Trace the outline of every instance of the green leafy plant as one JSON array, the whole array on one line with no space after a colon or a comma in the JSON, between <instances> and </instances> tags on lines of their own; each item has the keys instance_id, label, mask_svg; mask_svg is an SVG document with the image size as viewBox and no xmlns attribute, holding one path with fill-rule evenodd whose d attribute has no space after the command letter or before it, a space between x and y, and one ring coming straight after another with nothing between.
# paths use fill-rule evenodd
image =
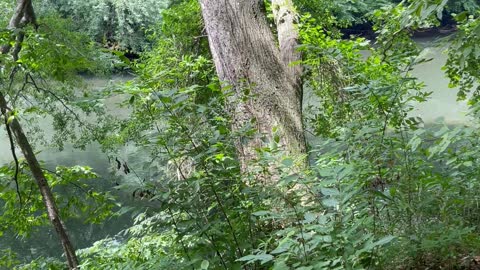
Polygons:
<instances>
[{"instance_id":1,"label":"green leafy plant","mask_svg":"<svg viewBox=\"0 0 480 270\"><path fill-rule=\"evenodd\" d=\"M117 235L99 241L79 252L84 269L358 269L467 268L480 249L478 202L478 154L475 150L480 143L476 120L469 126L425 125L420 118L411 117L412 103L426 101L430 95L410 72L415 65L426 61L419 48L410 38L413 30L436 25L448 4L444 1L410 1L394 6L381 3L350 1L297 1L301 9L313 12L302 17L299 24L305 91L311 94L304 112L306 129L311 135L308 169L299 170L300 159L280 152L278 134L257 150L258 157L248 172L241 172L235 142L240 138L247 140L253 136L255 121L233 133L225 102L231 97L231 89L218 81L202 25L198 1L181 1L165 12L160 26L149 33L155 45L137 61L130 64L139 77L121 86L74 98L72 103L94 118L95 123L82 126L89 132L67 133L74 128L70 120L57 113L58 141L69 137L81 145L97 140L124 174L117 188L129 195L130 204L125 202L117 214L131 213L135 224ZM453 43L447 70L454 84L469 86L475 81L475 42L476 18L459 16L461 39ZM28 38L22 63L26 71L43 73L42 66L60 72L64 70L73 75L83 67L87 70L94 69L89 63L67 64L64 58L80 59L74 51L49 51L52 44L41 35ZM90 217L106 218L112 210L110 194L91 189L85 192L92 201L61 195L58 199L67 216L88 212ZM49 180L57 189L72 184L81 190L88 188L81 178L96 177L88 167L60 168L49 174ZM343 40L340 27L364 21L366 12L377 35L374 47L364 38ZM2 168L4 183L5 218L12 221L18 195L12 180L14 171L12 166ZM104 111L96 107L101 100L113 96L122 99L121 105L129 110L129 117L100 116ZM20 267L27 269L58 269L64 266L54 259L39 258ZM17 231L26 232L43 221L33 211L20 217L30 222L17 223ZM41 106L35 109L18 109L13 117L54 110L39 98ZM135 158L127 164L116 159L120 150ZM18 178L24 192L30 175L21 172ZM37 52L58 56L59 60L48 62L48 57L35 56ZM15 264L14 256L0 259L6 266ZM254 97L246 88L243 103ZM315 12L326 15L324 20L315 19ZM98 202L100 208L88 208ZM63 92L76 94L71 88Z\"/></svg>"},{"instance_id":2,"label":"green leafy plant","mask_svg":"<svg viewBox=\"0 0 480 270\"><path fill-rule=\"evenodd\" d=\"M146 31L157 24L161 21L161 13L168 5L170 1L126 1L122 0L84 1L63 0L61 1L43 1L40 5L40 10L50 11L54 9L65 17L69 17L76 22L77 30L85 33L94 40L103 44L113 50L125 50L137 53L142 51L149 47Z\"/></svg>"}]
</instances>

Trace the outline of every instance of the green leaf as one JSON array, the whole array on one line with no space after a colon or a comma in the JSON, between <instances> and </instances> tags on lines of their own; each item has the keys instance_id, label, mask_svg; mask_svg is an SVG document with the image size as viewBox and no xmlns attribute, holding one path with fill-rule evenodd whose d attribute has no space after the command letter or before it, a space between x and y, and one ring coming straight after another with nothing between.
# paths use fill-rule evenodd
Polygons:
<instances>
[{"instance_id":1,"label":"green leaf","mask_svg":"<svg viewBox=\"0 0 480 270\"><path fill-rule=\"evenodd\" d=\"M316 264L315 263L315 267L318 269L329 269L327 268L331 263L331 261L322 261L324 262L320 262Z\"/></svg>"},{"instance_id":2,"label":"green leaf","mask_svg":"<svg viewBox=\"0 0 480 270\"><path fill-rule=\"evenodd\" d=\"M216 155L215 154L215 158L217 161L221 161L225 160L225 156L224 153L220 153Z\"/></svg>"},{"instance_id":3,"label":"green leaf","mask_svg":"<svg viewBox=\"0 0 480 270\"><path fill-rule=\"evenodd\" d=\"M9 124L15 119L15 115L13 114L9 116L7 120L7 124Z\"/></svg>"},{"instance_id":4,"label":"green leaf","mask_svg":"<svg viewBox=\"0 0 480 270\"><path fill-rule=\"evenodd\" d=\"M392 235L388 236L387 236L373 243L370 243L365 246L366 251L367 250L370 250L375 247L384 245L390 242L394 239L395 239L395 236L390 236Z\"/></svg>"},{"instance_id":5,"label":"green leaf","mask_svg":"<svg viewBox=\"0 0 480 270\"><path fill-rule=\"evenodd\" d=\"M130 60L126 57L124 52L118 51L113 51L114 54L123 62L128 65L130 65L131 64Z\"/></svg>"},{"instance_id":6,"label":"green leaf","mask_svg":"<svg viewBox=\"0 0 480 270\"><path fill-rule=\"evenodd\" d=\"M317 216L315 214L311 213L305 213L304 218L304 222L306 223L310 223L316 220L317 218Z\"/></svg>"},{"instance_id":7,"label":"green leaf","mask_svg":"<svg viewBox=\"0 0 480 270\"><path fill-rule=\"evenodd\" d=\"M278 134L274 134L273 141L274 139L274 142L278 144L280 141L280 136Z\"/></svg>"},{"instance_id":8,"label":"green leaf","mask_svg":"<svg viewBox=\"0 0 480 270\"><path fill-rule=\"evenodd\" d=\"M412 151L415 151L422 142L422 139L420 137L416 136L414 136L409 142L408 144L411 148Z\"/></svg>"},{"instance_id":9,"label":"green leaf","mask_svg":"<svg viewBox=\"0 0 480 270\"><path fill-rule=\"evenodd\" d=\"M322 201L322 204L327 207L335 207L339 205L339 204L338 200L331 198L327 199L326 199Z\"/></svg>"},{"instance_id":10,"label":"green leaf","mask_svg":"<svg viewBox=\"0 0 480 270\"><path fill-rule=\"evenodd\" d=\"M467 18L468 12L464 11L464 12L459 13L461 14L456 15L455 19L459 22L461 22L465 20Z\"/></svg>"},{"instance_id":11,"label":"green leaf","mask_svg":"<svg viewBox=\"0 0 480 270\"><path fill-rule=\"evenodd\" d=\"M285 261L278 261L274 264L273 269L274 270L288 270L290 269L286 263Z\"/></svg>"},{"instance_id":12,"label":"green leaf","mask_svg":"<svg viewBox=\"0 0 480 270\"><path fill-rule=\"evenodd\" d=\"M321 193L326 196L337 196L341 193L337 190L339 189L331 188L321 188Z\"/></svg>"},{"instance_id":13,"label":"green leaf","mask_svg":"<svg viewBox=\"0 0 480 270\"><path fill-rule=\"evenodd\" d=\"M289 167L293 166L294 162L293 159L289 158L287 158L283 160L282 163L284 166Z\"/></svg>"},{"instance_id":14,"label":"green leaf","mask_svg":"<svg viewBox=\"0 0 480 270\"><path fill-rule=\"evenodd\" d=\"M265 216L270 214L270 211L258 211L253 213L252 214L252 215L257 216Z\"/></svg>"},{"instance_id":15,"label":"green leaf","mask_svg":"<svg viewBox=\"0 0 480 270\"><path fill-rule=\"evenodd\" d=\"M274 257L272 255L268 254L261 254L257 255L248 255L240 258L235 261L243 261L247 263L247 264L252 263L258 261L262 264L266 263L272 260L273 260Z\"/></svg>"},{"instance_id":16,"label":"green leaf","mask_svg":"<svg viewBox=\"0 0 480 270\"><path fill-rule=\"evenodd\" d=\"M209 265L209 261L207 260L203 260L201 264L201 268L202 270L207 269L208 269Z\"/></svg>"}]
</instances>

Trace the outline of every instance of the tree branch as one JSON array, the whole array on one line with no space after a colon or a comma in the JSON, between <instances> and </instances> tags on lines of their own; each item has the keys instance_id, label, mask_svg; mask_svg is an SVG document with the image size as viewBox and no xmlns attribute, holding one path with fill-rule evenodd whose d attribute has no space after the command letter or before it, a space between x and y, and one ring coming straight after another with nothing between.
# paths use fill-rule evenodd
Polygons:
<instances>
[{"instance_id":1,"label":"tree branch","mask_svg":"<svg viewBox=\"0 0 480 270\"><path fill-rule=\"evenodd\" d=\"M41 91L49 94L54 97L57 101L61 103L61 104L66 110L72 114L79 123L81 125L83 125L83 123L80 118L78 114L69 107L64 101L64 100L57 95L53 92L47 89L43 88L39 86L38 85L31 74L32 73L27 73L28 78L30 78L30 82L36 90L40 92ZM28 79L26 82L28 83Z\"/></svg>"},{"instance_id":2,"label":"tree branch","mask_svg":"<svg viewBox=\"0 0 480 270\"><path fill-rule=\"evenodd\" d=\"M4 115L6 129L8 136L12 155L14 160L15 166L15 171L13 180L14 180L16 186L16 190L19 200L20 206L21 208L23 204L22 201L22 197L20 191L18 179L19 169L19 163L18 158L15 151L15 146L12 132L9 126L8 119L9 118L7 112L2 110L2 114Z\"/></svg>"}]
</instances>

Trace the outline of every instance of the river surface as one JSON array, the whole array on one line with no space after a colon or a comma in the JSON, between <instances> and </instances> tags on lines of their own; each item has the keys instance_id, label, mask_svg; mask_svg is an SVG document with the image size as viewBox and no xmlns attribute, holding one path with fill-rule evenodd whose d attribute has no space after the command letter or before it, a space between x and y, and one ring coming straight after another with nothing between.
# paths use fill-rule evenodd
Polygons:
<instances>
[{"instance_id":1,"label":"river surface","mask_svg":"<svg viewBox=\"0 0 480 270\"><path fill-rule=\"evenodd\" d=\"M425 48L426 58L431 58L431 61L417 65L412 72L415 76L426 84L425 90L433 93L427 102L416 104L411 116L418 116L422 118L425 123L431 123L438 120L442 120L449 124L464 124L469 123L472 119L467 115L468 111L467 101L456 101L457 97L457 89L448 88L449 80L441 69L444 65L447 58L444 52L445 47L432 47L440 40L431 38L416 38L416 42Z\"/></svg>"},{"instance_id":2,"label":"river surface","mask_svg":"<svg viewBox=\"0 0 480 270\"><path fill-rule=\"evenodd\" d=\"M412 73L426 84L426 90L433 92L430 100L421 104L415 104L415 109L411 114L422 118L426 124L441 119L449 124L457 124L468 123L469 119L466 115L467 111L466 102L456 102L456 89L448 89L448 81L441 69L446 60L446 56L442 53L443 49L430 47L435 40L431 38L416 39L418 43L427 48L428 54L434 60L418 65ZM54 149L42 149L39 158L45 162L45 166L52 168L58 165L71 166L76 165L91 166L102 178L94 181L99 181L100 185L107 188L112 187L119 175L112 174L112 168L114 164L110 163L106 155L101 152L97 145L90 145L84 152L67 146L62 152ZM58 257L61 252L61 248L53 231L49 227L33 234L31 239L19 239L12 235L5 235L0 242L0 249L9 247L20 254L22 260L29 260L41 255L45 255ZM94 242L108 236L112 236L131 225L131 216L125 216L108 220L101 225L86 225L80 220L70 220L66 224L74 242L77 248L84 248L89 246ZM8 140L2 128L0 132L0 165L12 161ZM86 78L87 82L94 88L100 88L112 83L120 83L130 78L120 77L112 78ZM125 116L129 113L125 109L115 110L116 105L122 98L107 99L106 106L119 115ZM126 146L121 152L122 158L127 160L132 148ZM50 129L50 121L44 121L43 127L48 133ZM113 191L128 201L128 196L122 195L120 191Z\"/></svg>"}]
</instances>

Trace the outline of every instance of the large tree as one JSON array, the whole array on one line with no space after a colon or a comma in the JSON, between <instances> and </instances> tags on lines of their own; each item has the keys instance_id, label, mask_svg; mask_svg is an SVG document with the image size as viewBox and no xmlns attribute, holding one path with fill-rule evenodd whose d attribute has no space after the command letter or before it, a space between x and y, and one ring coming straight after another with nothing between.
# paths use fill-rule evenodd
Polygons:
<instances>
[{"instance_id":1,"label":"large tree","mask_svg":"<svg viewBox=\"0 0 480 270\"><path fill-rule=\"evenodd\" d=\"M215 64L219 79L233 88L234 92L227 105L230 111L233 121L233 131L237 130L253 122L256 129L260 135L250 140L240 140L236 143L243 171L248 171L248 166L251 161L256 158L256 148L262 147L263 137L270 141L274 139L274 131L278 130L280 137L280 149L293 156L300 156L306 153L306 146L301 115L302 103L301 67L292 63L300 59L300 55L296 50L298 33L294 24L296 17L291 0L272 0L272 5L278 36L277 43L267 21L263 1L255 0L200 0L202 12L208 36L210 48ZM241 101L246 92L252 96L245 102Z\"/></svg>"}]
</instances>

